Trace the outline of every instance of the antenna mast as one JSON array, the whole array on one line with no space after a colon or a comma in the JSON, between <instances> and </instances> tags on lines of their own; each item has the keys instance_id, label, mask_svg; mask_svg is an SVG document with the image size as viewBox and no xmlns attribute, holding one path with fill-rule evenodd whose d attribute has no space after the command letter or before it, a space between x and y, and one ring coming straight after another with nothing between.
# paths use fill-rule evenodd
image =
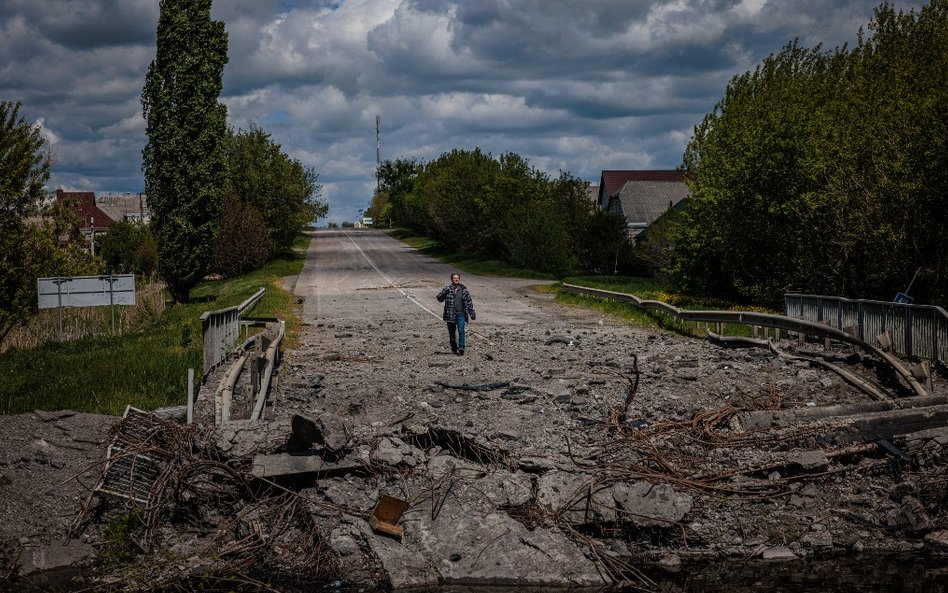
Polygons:
<instances>
[{"instance_id":1,"label":"antenna mast","mask_svg":"<svg viewBox=\"0 0 948 593\"><path fill-rule=\"evenodd\" d=\"M380 189L380 115L376 114L376 137L377 141L376 146L376 169L377 187L377 191L381 190Z\"/></svg>"}]
</instances>

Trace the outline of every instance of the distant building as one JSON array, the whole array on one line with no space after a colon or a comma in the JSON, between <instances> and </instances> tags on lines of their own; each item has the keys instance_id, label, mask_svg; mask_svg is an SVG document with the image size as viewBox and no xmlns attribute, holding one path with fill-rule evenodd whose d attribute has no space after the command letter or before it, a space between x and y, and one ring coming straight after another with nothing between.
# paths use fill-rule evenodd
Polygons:
<instances>
[{"instance_id":1,"label":"distant building","mask_svg":"<svg viewBox=\"0 0 948 593\"><path fill-rule=\"evenodd\" d=\"M690 196L690 192L684 180L684 173L680 171L660 170L603 170L596 203L598 208L605 209L622 215L626 218L629 237L634 238L665 213L684 204Z\"/></svg>"},{"instance_id":2,"label":"distant building","mask_svg":"<svg viewBox=\"0 0 948 593\"><path fill-rule=\"evenodd\" d=\"M97 206L94 192L68 191L57 189L55 194L58 202L69 204L79 217L78 233L91 239L96 234L105 233L114 221L110 216Z\"/></svg>"},{"instance_id":3,"label":"distant building","mask_svg":"<svg viewBox=\"0 0 948 593\"><path fill-rule=\"evenodd\" d=\"M82 191L69 191L56 189L56 201L69 205L78 216L79 222L70 234L59 238L62 244L84 237L93 252L95 248L93 242L94 238L107 233L112 224L117 221L141 221L146 223L151 219L144 194L104 194L97 197L94 192Z\"/></svg>"},{"instance_id":4,"label":"distant building","mask_svg":"<svg viewBox=\"0 0 948 593\"><path fill-rule=\"evenodd\" d=\"M599 192L599 185L590 184L587 189L588 193L589 200L595 205L597 203Z\"/></svg>"},{"instance_id":5,"label":"distant building","mask_svg":"<svg viewBox=\"0 0 948 593\"><path fill-rule=\"evenodd\" d=\"M149 222L151 214L145 194L141 193L136 194L130 193L105 193L97 196L94 201L98 207L115 221L121 220L130 221Z\"/></svg>"}]
</instances>

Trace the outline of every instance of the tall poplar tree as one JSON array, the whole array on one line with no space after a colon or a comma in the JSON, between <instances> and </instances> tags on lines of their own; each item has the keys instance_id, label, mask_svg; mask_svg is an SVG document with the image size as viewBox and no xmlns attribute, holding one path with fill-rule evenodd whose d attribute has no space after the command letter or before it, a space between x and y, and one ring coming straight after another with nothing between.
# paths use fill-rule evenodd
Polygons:
<instances>
[{"instance_id":1,"label":"tall poplar tree","mask_svg":"<svg viewBox=\"0 0 948 593\"><path fill-rule=\"evenodd\" d=\"M227 59L227 35L223 22L211 20L212 0L161 0L157 36L156 57L149 68L142 94L142 103L148 140L143 152L145 188L152 214L152 228L158 248L160 274L166 282L173 299L178 302L188 302L191 288L205 275L220 218L223 185L226 173L224 145L227 136L226 107L217 101L222 89L222 75Z\"/></svg>"}]
</instances>

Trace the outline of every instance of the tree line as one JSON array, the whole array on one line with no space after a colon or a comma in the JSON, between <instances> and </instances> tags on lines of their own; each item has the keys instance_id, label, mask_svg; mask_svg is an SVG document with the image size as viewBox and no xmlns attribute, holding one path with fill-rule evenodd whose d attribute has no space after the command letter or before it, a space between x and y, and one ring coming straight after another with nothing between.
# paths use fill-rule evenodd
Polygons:
<instances>
[{"instance_id":1,"label":"tree line","mask_svg":"<svg viewBox=\"0 0 948 593\"><path fill-rule=\"evenodd\" d=\"M554 179L534 169L520 156L507 153L496 159L479 151L453 150L430 162L401 159L383 162L378 170L379 187L366 214L379 223L403 226L425 234L454 249L502 259L534 269L558 273L577 265L593 273L638 273L658 276L683 292L778 307L787 291L889 300L912 284L911 294L920 302L946 303L948 291L948 0L933 0L919 10L897 11L887 3L879 6L853 48L805 48L795 40L750 71L733 77L713 110L696 126L681 163L692 195L683 209L671 211L628 245L621 217L593 210L581 181L564 172Z\"/></svg>"},{"instance_id":2,"label":"tree line","mask_svg":"<svg viewBox=\"0 0 948 593\"><path fill-rule=\"evenodd\" d=\"M595 209L588 193L589 184L564 171L554 177L531 166L527 160L515 153L504 153L497 158L476 148L472 150L455 149L430 162L407 159L388 160L381 163L377 171L379 186L366 212L376 223L408 228L432 238L450 249L505 261L521 267L554 274L561 274L581 268L597 273L614 273L617 263L625 269L628 262L628 244L623 216Z\"/></svg>"},{"instance_id":3,"label":"tree line","mask_svg":"<svg viewBox=\"0 0 948 593\"><path fill-rule=\"evenodd\" d=\"M917 11L897 11L886 3L880 6L854 46L826 51L791 43L766 59L752 71L733 77L713 111L697 126L683 158L693 196L669 245L675 252L666 269L683 289L766 303L779 302L787 290L890 300L918 275L911 292L921 302L945 303L948 296L948 17L948 0L933 0Z\"/></svg>"}]
</instances>

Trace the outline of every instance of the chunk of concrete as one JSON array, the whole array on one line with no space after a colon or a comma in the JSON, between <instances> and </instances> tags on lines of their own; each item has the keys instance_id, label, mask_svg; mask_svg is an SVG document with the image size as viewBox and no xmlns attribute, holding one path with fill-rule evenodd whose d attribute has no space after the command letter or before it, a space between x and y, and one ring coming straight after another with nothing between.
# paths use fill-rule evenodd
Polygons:
<instances>
[{"instance_id":1,"label":"chunk of concrete","mask_svg":"<svg viewBox=\"0 0 948 593\"><path fill-rule=\"evenodd\" d=\"M761 554L762 559L770 561L787 561L796 559L797 555L787 547L783 546L772 546L764 549Z\"/></svg>"},{"instance_id":2,"label":"chunk of concrete","mask_svg":"<svg viewBox=\"0 0 948 593\"><path fill-rule=\"evenodd\" d=\"M570 523L581 524L602 519L585 503L589 496L591 481L590 476L580 473L574 473L556 470L542 475L537 479L537 503L547 511L558 514L561 518Z\"/></svg>"},{"instance_id":3,"label":"chunk of concrete","mask_svg":"<svg viewBox=\"0 0 948 593\"><path fill-rule=\"evenodd\" d=\"M612 488L612 492L615 503L620 512L620 517L628 520L638 526L668 526L681 520L692 510L693 498L688 494L676 491L673 487L667 484L651 484L645 481L638 481L630 483L617 483Z\"/></svg>"},{"instance_id":4,"label":"chunk of concrete","mask_svg":"<svg viewBox=\"0 0 948 593\"><path fill-rule=\"evenodd\" d=\"M802 470L816 470L824 468L829 465L829 460L824 452L819 450L812 450L810 451L802 451L790 453L787 458L789 462L800 467Z\"/></svg>"},{"instance_id":5,"label":"chunk of concrete","mask_svg":"<svg viewBox=\"0 0 948 593\"><path fill-rule=\"evenodd\" d=\"M502 511L473 512L471 508L458 502L469 497L468 488L477 488L476 482L470 484L461 482L457 486L457 496L447 497L443 510L433 519L431 513L407 513L402 520L405 533L401 543L386 537L366 537L375 557L379 559L391 586L394 590L441 585L506 585L568 587L601 586L606 583L600 568L584 554L584 550L557 529L537 528L531 531Z\"/></svg>"},{"instance_id":6,"label":"chunk of concrete","mask_svg":"<svg viewBox=\"0 0 948 593\"><path fill-rule=\"evenodd\" d=\"M383 437L371 455L371 460L382 465L395 466L402 465L412 467L425 463L427 458L424 452L396 437Z\"/></svg>"}]
</instances>

